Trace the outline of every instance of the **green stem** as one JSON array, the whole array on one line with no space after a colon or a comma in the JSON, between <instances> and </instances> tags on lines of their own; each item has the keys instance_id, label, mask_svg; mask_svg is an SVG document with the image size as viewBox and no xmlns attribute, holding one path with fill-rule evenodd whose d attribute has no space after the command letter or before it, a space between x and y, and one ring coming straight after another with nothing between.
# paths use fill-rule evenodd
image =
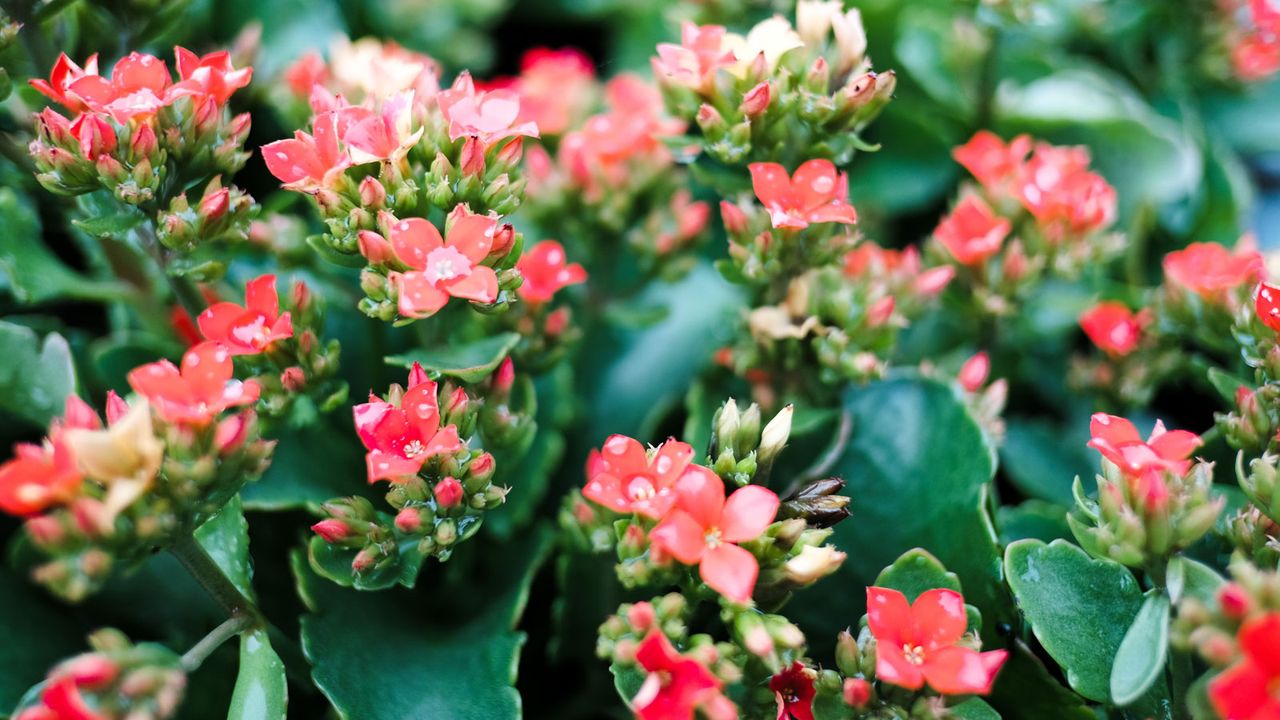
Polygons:
<instances>
[{"instance_id":1,"label":"green stem","mask_svg":"<svg viewBox=\"0 0 1280 720\"><path fill-rule=\"evenodd\" d=\"M208 657L229 639L252 627L253 623L252 618L246 615L238 615L230 618L218 626L203 638L183 655L180 662L184 672L190 673L198 669Z\"/></svg>"},{"instance_id":2,"label":"green stem","mask_svg":"<svg viewBox=\"0 0 1280 720\"><path fill-rule=\"evenodd\" d=\"M257 606L242 593L208 554L193 535L189 533L179 539L169 550L206 591L233 619L244 618L249 622L248 627L265 627L265 622Z\"/></svg>"},{"instance_id":3,"label":"green stem","mask_svg":"<svg viewBox=\"0 0 1280 720\"><path fill-rule=\"evenodd\" d=\"M159 264L169 283L171 289L177 301L190 316L194 322L206 307L204 300L194 282L183 276L176 276L168 272L168 252L159 242L153 222L147 221L138 226L137 230L143 241L144 246L150 250L155 260Z\"/></svg>"},{"instance_id":4,"label":"green stem","mask_svg":"<svg viewBox=\"0 0 1280 720\"><path fill-rule=\"evenodd\" d=\"M1192 717L1188 705L1187 698L1192 680L1193 672L1191 655L1187 651L1170 648L1170 655L1169 662L1171 673L1171 687L1173 706L1173 719L1178 720L1187 720Z\"/></svg>"}]
</instances>

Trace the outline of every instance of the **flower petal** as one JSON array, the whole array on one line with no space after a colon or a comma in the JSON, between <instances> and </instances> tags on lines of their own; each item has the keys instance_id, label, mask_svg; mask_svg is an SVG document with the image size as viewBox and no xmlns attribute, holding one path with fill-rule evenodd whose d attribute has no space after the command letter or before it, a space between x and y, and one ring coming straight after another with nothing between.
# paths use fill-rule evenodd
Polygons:
<instances>
[{"instance_id":1,"label":"flower petal","mask_svg":"<svg viewBox=\"0 0 1280 720\"><path fill-rule=\"evenodd\" d=\"M909 689L916 690L921 688L925 682L920 666L913 664L906 659L901 644L890 643L878 640L876 647L876 676L878 680Z\"/></svg>"},{"instance_id":2,"label":"flower petal","mask_svg":"<svg viewBox=\"0 0 1280 720\"><path fill-rule=\"evenodd\" d=\"M499 286L495 271L491 268L482 265L473 267L468 275L451 281L441 283L449 294L455 297L485 303L493 303L497 298Z\"/></svg>"},{"instance_id":3,"label":"flower petal","mask_svg":"<svg viewBox=\"0 0 1280 720\"><path fill-rule=\"evenodd\" d=\"M246 287L245 308L260 313L272 321L279 316L279 304L276 286L276 276L272 274L266 274L247 282Z\"/></svg>"},{"instance_id":4,"label":"flower petal","mask_svg":"<svg viewBox=\"0 0 1280 720\"><path fill-rule=\"evenodd\" d=\"M226 341L230 334L232 327L236 325L246 313L244 308L232 302L220 302L209 307L198 316L197 322L202 335L208 340Z\"/></svg>"},{"instance_id":5,"label":"flower petal","mask_svg":"<svg viewBox=\"0 0 1280 720\"><path fill-rule=\"evenodd\" d=\"M780 504L778 496L772 491L758 485L748 485L733 492L725 502L721 516L720 525L723 540L734 543L747 541L759 537L774 520Z\"/></svg>"},{"instance_id":6,"label":"flower petal","mask_svg":"<svg viewBox=\"0 0 1280 720\"><path fill-rule=\"evenodd\" d=\"M718 546L707 550L703 556L700 565L700 576L707 585L732 601L745 604L750 601L759 571L758 560L748 551L732 543L723 543Z\"/></svg>"},{"instance_id":7,"label":"flower petal","mask_svg":"<svg viewBox=\"0 0 1280 720\"><path fill-rule=\"evenodd\" d=\"M950 589L935 588L922 593L912 605L911 609L914 626L914 642L924 647L926 651L955 644L964 634L967 624L967 615L965 610L963 597L958 593Z\"/></svg>"},{"instance_id":8,"label":"flower petal","mask_svg":"<svg viewBox=\"0 0 1280 720\"><path fill-rule=\"evenodd\" d=\"M872 586L867 588L867 614L869 627L878 643L894 646L899 648L907 642L914 643L911 607L902 593L897 590Z\"/></svg>"},{"instance_id":9,"label":"flower petal","mask_svg":"<svg viewBox=\"0 0 1280 720\"><path fill-rule=\"evenodd\" d=\"M428 317L443 308L448 302L449 294L438 288L429 281L424 273L418 272L394 273L389 276L399 295L398 310L402 316L412 318Z\"/></svg>"},{"instance_id":10,"label":"flower petal","mask_svg":"<svg viewBox=\"0 0 1280 720\"><path fill-rule=\"evenodd\" d=\"M999 668L1006 655L1005 651L999 650L981 654L969 647L951 646L927 653L921 669L930 687L944 695L973 694L985 695L989 693Z\"/></svg>"},{"instance_id":11,"label":"flower petal","mask_svg":"<svg viewBox=\"0 0 1280 720\"><path fill-rule=\"evenodd\" d=\"M705 467L694 465L689 467L676 483L677 499L676 506L685 511L704 529L720 526L725 499L725 491L724 484L720 477Z\"/></svg>"},{"instance_id":12,"label":"flower petal","mask_svg":"<svg viewBox=\"0 0 1280 720\"><path fill-rule=\"evenodd\" d=\"M481 263L488 255L492 247L493 237L498 222L487 215L465 214L455 220L449 230L446 243L460 252L474 264Z\"/></svg>"},{"instance_id":13,"label":"flower petal","mask_svg":"<svg viewBox=\"0 0 1280 720\"><path fill-rule=\"evenodd\" d=\"M443 246L443 240L437 228L427 220L415 217L396 221L389 227L388 238L398 258L411 267L418 270L425 268L427 255L432 251Z\"/></svg>"},{"instance_id":14,"label":"flower petal","mask_svg":"<svg viewBox=\"0 0 1280 720\"><path fill-rule=\"evenodd\" d=\"M1247 657L1274 678L1280 678L1280 613L1273 612L1250 621L1241 628L1239 638L1242 649Z\"/></svg>"},{"instance_id":15,"label":"flower petal","mask_svg":"<svg viewBox=\"0 0 1280 720\"><path fill-rule=\"evenodd\" d=\"M752 163L748 166L752 177L753 189L757 197L766 207L775 206L781 206L786 207L792 205L792 186L790 177L783 166L777 163Z\"/></svg>"},{"instance_id":16,"label":"flower petal","mask_svg":"<svg viewBox=\"0 0 1280 720\"><path fill-rule=\"evenodd\" d=\"M663 521L650 532L649 537L652 542L668 552L684 564L690 565L697 564L702 558L706 550L705 529L687 513L678 509L673 509Z\"/></svg>"}]
</instances>

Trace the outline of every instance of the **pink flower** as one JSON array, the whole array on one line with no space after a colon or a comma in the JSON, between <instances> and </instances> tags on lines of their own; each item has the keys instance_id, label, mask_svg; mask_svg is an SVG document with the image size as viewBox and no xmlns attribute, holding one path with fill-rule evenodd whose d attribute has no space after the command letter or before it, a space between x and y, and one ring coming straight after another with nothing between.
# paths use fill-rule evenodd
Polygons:
<instances>
[{"instance_id":1,"label":"pink flower","mask_svg":"<svg viewBox=\"0 0 1280 720\"><path fill-rule=\"evenodd\" d=\"M223 411L231 407L254 403L261 393L258 384L251 380L242 382L233 378L234 367L229 350L217 342L205 342L189 349L184 355L180 368L165 360L140 366L129 373L128 380L131 387L150 402L158 414L168 422L198 426L206 425Z\"/></svg>"},{"instance_id":2,"label":"pink flower","mask_svg":"<svg viewBox=\"0 0 1280 720\"><path fill-rule=\"evenodd\" d=\"M847 224L856 223L856 210L847 202L848 190L847 174L837 172L830 160L816 159L807 161L798 167L793 176L788 176L784 167L776 163L754 163L749 166L755 194L769 212L772 225L776 228L805 228L811 223L833 222Z\"/></svg>"},{"instance_id":3,"label":"pink flower","mask_svg":"<svg viewBox=\"0 0 1280 720\"><path fill-rule=\"evenodd\" d=\"M1280 332L1280 288L1264 282L1259 284L1255 292L1255 312L1265 325L1275 331Z\"/></svg>"},{"instance_id":4,"label":"pink flower","mask_svg":"<svg viewBox=\"0 0 1280 720\"><path fill-rule=\"evenodd\" d=\"M353 412L357 433L367 450L366 461L369 484L381 480L400 482L417 473L429 458L455 452L463 446L455 425L441 425L436 383L428 380L420 365L415 363L409 375L409 385L397 405L371 396L369 402L355 406Z\"/></svg>"},{"instance_id":5,"label":"pink flower","mask_svg":"<svg viewBox=\"0 0 1280 720\"><path fill-rule=\"evenodd\" d=\"M1262 255L1252 248L1246 248L1233 253L1217 243L1192 243L1183 249L1169 253L1163 260L1163 266L1166 277L1172 284L1194 293L1211 302L1222 302L1230 290L1243 285L1256 283L1264 277L1265 270Z\"/></svg>"},{"instance_id":6,"label":"pink flower","mask_svg":"<svg viewBox=\"0 0 1280 720\"><path fill-rule=\"evenodd\" d=\"M498 224L494 218L467 213L464 206L458 206L460 212L456 212L446 238L427 220L420 218L400 220L387 216L389 240L398 258L413 270L405 273L393 272L389 277L399 293L399 312L403 317L418 318L430 316L444 307L450 296L482 303L491 303L497 299L498 281L493 269L481 264L490 253Z\"/></svg>"},{"instance_id":7,"label":"pink flower","mask_svg":"<svg viewBox=\"0 0 1280 720\"><path fill-rule=\"evenodd\" d=\"M1080 316L1079 323L1086 334L1094 344L1112 358L1123 357L1133 352L1141 341L1143 332L1151 319L1150 313L1145 309L1136 313L1132 312L1122 303L1108 301L1098 303Z\"/></svg>"},{"instance_id":8,"label":"pink flower","mask_svg":"<svg viewBox=\"0 0 1280 720\"><path fill-rule=\"evenodd\" d=\"M69 83L66 89L68 96L75 95L92 111L109 113L117 122L122 124L134 119L149 117L167 104L167 92L171 82L171 77L164 61L148 54L133 52L116 63L112 70L110 79L94 74L85 74Z\"/></svg>"},{"instance_id":9,"label":"pink flower","mask_svg":"<svg viewBox=\"0 0 1280 720\"><path fill-rule=\"evenodd\" d=\"M757 558L736 544L755 539L773 522L780 504L778 497L768 489L753 485L740 488L726 499L723 481L713 472L700 466L692 466L677 482L676 505L650 534L651 542L686 565L699 565L700 576L707 585L732 601L739 603L749 603L759 570Z\"/></svg>"},{"instance_id":10,"label":"pink flower","mask_svg":"<svg viewBox=\"0 0 1280 720\"><path fill-rule=\"evenodd\" d=\"M1007 651L997 650L982 653L956 644L965 634L967 619L963 596L951 590L935 588L924 592L911 604L900 591L878 587L867 587L868 625L876 640L876 675L878 680L916 691L926 684L942 695L987 694L1007 656Z\"/></svg>"},{"instance_id":11,"label":"pink flower","mask_svg":"<svg viewBox=\"0 0 1280 720\"><path fill-rule=\"evenodd\" d=\"M1137 478L1150 471L1167 472L1182 476L1188 472L1192 464L1189 457L1203 442L1195 433L1182 430L1167 431L1162 421L1157 421L1148 439L1143 441L1134 425L1127 419L1103 413L1097 413L1092 416L1090 426L1092 439L1088 442L1088 446L1097 450L1127 476Z\"/></svg>"},{"instance_id":12,"label":"pink flower","mask_svg":"<svg viewBox=\"0 0 1280 720\"><path fill-rule=\"evenodd\" d=\"M1117 210L1117 199L1115 191L1101 176L1087 170L1090 160L1088 150L1083 147L1057 147L1041 142L1025 166L1016 193L1020 202L1035 218L1052 240L1059 240L1063 234L1083 234L1102 229L1114 221Z\"/></svg>"},{"instance_id":13,"label":"pink flower","mask_svg":"<svg viewBox=\"0 0 1280 720\"><path fill-rule=\"evenodd\" d=\"M660 445L650 458L638 441L622 435L613 435L607 439L601 452L592 451L587 464L588 481L583 490L583 495L594 502L620 513L636 513L657 519L664 516L676 500L675 484L687 470L694 455L692 447L683 442L669 440Z\"/></svg>"},{"instance_id":14,"label":"pink flower","mask_svg":"<svg viewBox=\"0 0 1280 720\"><path fill-rule=\"evenodd\" d=\"M723 697L720 693L722 682L704 665L695 658L680 654L661 631L653 630L639 645L636 652L636 662L649 674L632 702L638 720L693 720L695 708L706 710L705 705Z\"/></svg>"},{"instance_id":15,"label":"pink flower","mask_svg":"<svg viewBox=\"0 0 1280 720\"><path fill-rule=\"evenodd\" d=\"M349 155L339 147L340 131L338 111L329 111L317 115L313 121L312 136L300 130L295 132L295 138L271 142L261 148L263 158L270 172L283 183L285 188L309 192L324 187L331 187L337 178L352 163Z\"/></svg>"},{"instance_id":16,"label":"pink flower","mask_svg":"<svg viewBox=\"0 0 1280 720\"><path fill-rule=\"evenodd\" d=\"M726 31L724 27L715 25L699 26L686 21L682 26L682 41L680 45L662 43L657 45L657 57L650 59L655 76L704 94L711 90L717 69L734 65L738 60L725 41Z\"/></svg>"},{"instance_id":17,"label":"pink flower","mask_svg":"<svg viewBox=\"0 0 1280 720\"><path fill-rule=\"evenodd\" d=\"M82 156L91 161L96 161L100 155L109 155L117 148L117 139L114 127L101 116L91 113L84 113L70 126L69 131L78 141Z\"/></svg>"},{"instance_id":18,"label":"pink flower","mask_svg":"<svg viewBox=\"0 0 1280 720\"><path fill-rule=\"evenodd\" d=\"M315 85L323 85L329 79L329 71L323 58L317 52L309 51L299 57L286 68L283 74L285 82L296 96L303 98L309 97Z\"/></svg>"},{"instance_id":19,"label":"pink flower","mask_svg":"<svg viewBox=\"0 0 1280 720\"><path fill-rule=\"evenodd\" d=\"M935 230L934 236L960 264L967 266L979 266L1000 250L1001 245L1011 228L1010 221L999 216L977 195L971 194L965 196Z\"/></svg>"},{"instance_id":20,"label":"pink flower","mask_svg":"<svg viewBox=\"0 0 1280 720\"><path fill-rule=\"evenodd\" d=\"M361 107L351 107L340 110L339 128L342 132L342 141L347 146L352 162L359 164L384 160L398 160L404 157L422 136L424 128L413 129L414 90L407 90L384 99L376 113Z\"/></svg>"},{"instance_id":21,"label":"pink flower","mask_svg":"<svg viewBox=\"0 0 1280 720\"><path fill-rule=\"evenodd\" d=\"M512 87L520 96L520 109L519 120L533 123L543 135L561 135L587 113L594 96L595 74L593 65L589 57L577 49L569 48L554 50L546 48L532 48L522 57L521 74L515 80Z\"/></svg>"},{"instance_id":22,"label":"pink flower","mask_svg":"<svg viewBox=\"0 0 1280 720\"><path fill-rule=\"evenodd\" d=\"M69 90L74 82L85 76L98 76L98 57L96 53L90 56L82 69L64 53L60 53L52 69L48 80L36 78L29 80L29 84L36 90L50 99L62 105L73 112L82 113L90 109L85 100Z\"/></svg>"},{"instance_id":23,"label":"pink flower","mask_svg":"<svg viewBox=\"0 0 1280 720\"><path fill-rule=\"evenodd\" d=\"M1031 138L1026 135L1018 135L1007 145L997 135L985 130L977 132L966 144L953 149L952 156L964 167L989 191L996 193L1002 192L1007 184L1020 174L1026 157L1032 146Z\"/></svg>"},{"instance_id":24,"label":"pink flower","mask_svg":"<svg viewBox=\"0 0 1280 720\"><path fill-rule=\"evenodd\" d=\"M290 312L280 313L275 275L267 274L246 283L245 306L230 302L218 302L199 314L198 322L201 332L207 340L216 341L222 344L234 355L248 355L262 353L275 341L291 337L293 333Z\"/></svg>"},{"instance_id":25,"label":"pink flower","mask_svg":"<svg viewBox=\"0 0 1280 720\"><path fill-rule=\"evenodd\" d=\"M538 127L533 122L519 122L520 108L520 96L511 90L477 91L469 74L464 72L454 83L450 89L440 92L437 96L439 106L449 124L450 139L455 141L465 136L477 136L486 148L508 137L522 136L539 137Z\"/></svg>"},{"instance_id":26,"label":"pink flower","mask_svg":"<svg viewBox=\"0 0 1280 720\"><path fill-rule=\"evenodd\" d=\"M554 294L564 287L585 282L587 277L585 269L578 263L566 264L566 258L563 246L555 240L545 240L535 245L524 254L517 263L517 268L525 278L518 290L520 298L532 305L539 305L550 301Z\"/></svg>"},{"instance_id":27,"label":"pink flower","mask_svg":"<svg viewBox=\"0 0 1280 720\"><path fill-rule=\"evenodd\" d=\"M175 49L176 62L180 80L170 90L170 98L190 96L198 98L210 97L218 106L225 105L230 96L237 90L246 87L252 79L252 68L248 67L237 69L232 66L230 52L224 50L210 53L202 57L178 45Z\"/></svg>"},{"instance_id":28,"label":"pink flower","mask_svg":"<svg viewBox=\"0 0 1280 720\"><path fill-rule=\"evenodd\" d=\"M1231 720L1269 720L1280 716L1280 700L1275 691L1280 679L1280 613L1270 612L1246 622L1238 631L1238 643L1243 655L1242 659L1218 675L1209 683L1208 694L1214 708L1221 717Z\"/></svg>"}]
</instances>

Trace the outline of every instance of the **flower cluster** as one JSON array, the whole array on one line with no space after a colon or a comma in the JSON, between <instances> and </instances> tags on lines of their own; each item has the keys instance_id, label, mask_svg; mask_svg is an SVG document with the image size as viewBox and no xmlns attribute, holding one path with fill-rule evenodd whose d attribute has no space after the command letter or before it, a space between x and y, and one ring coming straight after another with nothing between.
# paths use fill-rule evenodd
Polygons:
<instances>
[{"instance_id":1,"label":"flower cluster","mask_svg":"<svg viewBox=\"0 0 1280 720\"><path fill-rule=\"evenodd\" d=\"M1250 83L1264 81L1280 72L1280 8L1268 0L1219 0L1219 6L1222 40L1234 76L1243 82Z\"/></svg>"},{"instance_id":2,"label":"flower cluster","mask_svg":"<svg viewBox=\"0 0 1280 720\"><path fill-rule=\"evenodd\" d=\"M825 157L845 165L856 150L867 148L858 134L886 105L897 82L893 72L874 73L865 54L867 42L858 10L845 11L839 2L804 0L797 5L795 25L779 15L761 21L744 36L730 33L723 26L684 24L680 44L661 43L651 64L672 114L693 121L701 133L692 143L716 161L730 165L779 160L793 164L814 157Z\"/></svg>"},{"instance_id":3,"label":"flower cluster","mask_svg":"<svg viewBox=\"0 0 1280 720\"><path fill-rule=\"evenodd\" d=\"M1108 558L1132 567L1160 567L1175 553L1193 544L1212 528L1225 502L1209 493L1213 482L1211 463L1193 463L1189 456L1203 443L1196 434L1182 430L1168 431L1159 420L1148 438L1144 441L1133 424L1124 418L1099 413L1092 416L1090 447L1101 452L1103 473L1097 477L1098 493L1096 502L1085 497L1077 477L1076 488L1076 512L1067 518L1078 543L1095 557Z\"/></svg>"},{"instance_id":4,"label":"flower cluster","mask_svg":"<svg viewBox=\"0 0 1280 720\"><path fill-rule=\"evenodd\" d=\"M228 98L251 81L252 68L234 68L229 51L218 51L201 57L179 46L175 49L176 81L163 59L136 51L116 62L109 75L101 75L96 54L81 66L61 54L47 79L33 79L31 86L75 115L73 120L48 107L36 116L37 137L30 145L40 183L55 194L80 195L104 188L112 193L119 204L135 206L156 223L158 239L172 250L190 251L202 243L218 240L244 240L254 200L234 186L224 186L219 178L236 173L250 157L243 147L250 128L249 114L229 115ZM187 199L187 189L202 189L198 202Z\"/></svg>"},{"instance_id":5,"label":"flower cluster","mask_svg":"<svg viewBox=\"0 0 1280 720\"><path fill-rule=\"evenodd\" d=\"M377 510L366 498L356 496L331 500L323 508L327 517L311 526L316 535L310 545L311 561L317 572L344 584L368 588L402 582L411 585L424 559L433 556L445 562L456 545L478 532L486 512L503 504L509 489L495 483L496 461L490 450L472 449L470 439L478 433L487 448L496 451L524 444L534 431L532 420L518 408L519 399L513 400L514 369L508 359L483 387L471 388L429 376L419 363L413 363L406 386L392 385L385 397L370 396L368 402L353 407L356 432L366 451L367 483L389 482L386 500L395 512L394 516Z\"/></svg>"},{"instance_id":6,"label":"flower cluster","mask_svg":"<svg viewBox=\"0 0 1280 720\"><path fill-rule=\"evenodd\" d=\"M51 670L39 694L19 707L15 720L161 720L174 716L185 690L186 678L178 656L162 646L153 644L132 644L120 631L100 629L88 638L93 651L63 661Z\"/></svg>"},{"instance_id":7,"label":"flower cluster","mask_svg":"<svg viewBox=\"0 0 1280 720\"><path fill-rule=\"evenodd\" d=\"M959 285L970 292L977 311L1001 316L1013 311L1020 296L1047 274L1073 277L1087 264L1106 258L1118 249L1118 237L1105 233L1117 216L1116 190L1102 177L1089 169L1090 157L1087 148L1052 146L1021 134L1007 143L989 131L980 131L964 145L954 149L953 156L978 182L963 189L960 198L934 231L931 241L931 253L955 266Z\"/></svg>"}]
</instances>

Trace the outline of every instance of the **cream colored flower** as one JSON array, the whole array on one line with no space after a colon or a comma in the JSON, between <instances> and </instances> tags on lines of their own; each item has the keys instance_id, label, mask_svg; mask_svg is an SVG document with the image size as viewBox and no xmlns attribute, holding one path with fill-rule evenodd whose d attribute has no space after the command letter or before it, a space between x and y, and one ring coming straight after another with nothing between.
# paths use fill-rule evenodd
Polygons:
<instances>
[{"instance_id":1,"label":"cream colored flower","mask_svg":"<svg viewBox=\"0 0 1280 720\"><path fill-rule=\"evenodd\" d=\"M801 323L797 324L788 311L782 307L772 306L767 306L752 310L748 317L749 329L753 336L759 339L802 339L811 333L819 324L818 319L812 316L805 318Z\"/></svg>"},{"instance_id":2,"label":"cream colored flower","mask_svg":"<svg viewBox=\"0 0 1280 720\"><path fill-rule=\"evenodd\" d=\"M150 406L140 401L106 430L68 429L62 436L73 451L81 471L87 476L107 487L106 509L112 517L129 505L151 487L160 466L164 451L164 444L154 434Z\"/></svg>"},{"instance_id":3,"label":"cream colored flower","mask_svg":"<svg viewBox=\"0 0 1280 720\"><path fill-rule=\"evenodd\" d=\"M728 70L739 77L744 77L759 55L764 55L766 71L771 73L777 66L783 55L797 48L804 47L804 43L788 20L778 14L757 24L750 30L745 38L735 34L726 34L724 41L724 47L732 51L738 61Z\"/></svg>"},{"instance_id":4,"label":"cream colored flower","mask_svg":"<svg viewBox=\"0 0 1280 720\"><path fill-rule=\"evenodd\" d=\"M438 91L438 69L434 60L427 56L404 49L393 43L385 43L375 38L363 38L354 42L343 36L335 39L330 48L330 68L339 91L356 95L353 101L368 97L383 99L406 90L416 90L420 101L428 99Z\"/></svg>"},{"instance_id":5,"label":"cream colored flower","mask_svg":"<svg viewBox=\"0 0 1280 720\"><path fill-rule=\"evenodd\" d=\"M784 567L787 578L797 584L807 585L836 571L846 558L846 554L838 550L833 545L824 545L819 547L809 546L804 546L799 554L787 561Z\"/></svg>"}]
</instances>

